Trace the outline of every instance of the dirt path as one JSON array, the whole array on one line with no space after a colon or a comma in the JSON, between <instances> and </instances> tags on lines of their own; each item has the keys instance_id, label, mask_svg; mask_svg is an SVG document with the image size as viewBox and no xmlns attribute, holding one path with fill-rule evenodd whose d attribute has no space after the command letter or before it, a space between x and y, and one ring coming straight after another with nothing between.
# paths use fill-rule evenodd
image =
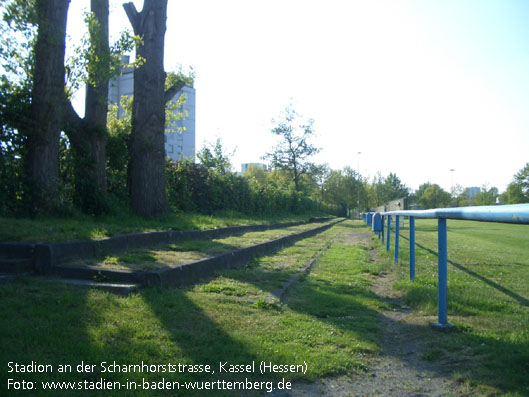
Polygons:
<instances>
[{"instance_id":1,"label":"dirt path","mask_svg":"<svg viewBox=\"0 0 529 397\"><path fill-rule=\"evenodd\" d=\"M427 346L441 336L439 331L434 330L428 323L433 319L418 319L392 288L393 280L391 273L385 273L375 280L374 292L391 306L391 310L381 311L380 316L380 324L382 332L382 351L367 373L356 376L345 376L323 379L311 384L293 384L293 391L272 393L273 396L453 396L463 395L457 391L457 385L448 377L445 369L439 364L434 361L427 361L423 359ZM367 233L356 232L341 238L339 242L352 244L363 243L368 244L371 236ZM377 261L377 254L374 250L371 255L371 260Z\"/></svg>"}]
</instances>

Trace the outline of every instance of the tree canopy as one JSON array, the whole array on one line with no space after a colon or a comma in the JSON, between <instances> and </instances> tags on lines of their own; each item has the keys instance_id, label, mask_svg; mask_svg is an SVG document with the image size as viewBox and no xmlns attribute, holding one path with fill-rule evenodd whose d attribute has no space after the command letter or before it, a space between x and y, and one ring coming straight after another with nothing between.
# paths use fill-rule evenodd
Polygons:
<instances>
[{"instance_id":1,"label":"tree canopy","mask_svg":"<svg viewBox=\"0 0 529 397\"><path fill-rule=\"evenodd\" d=\"M288 171L291 175L297 192L301 191L301 181L302 175L306 174L314 169L314 165L309 159L321 150L308 141L314 135L313 122L312 118L302 122L300 116L290 105L282 113L279 119L272 121L274 125L272 133L280 137L280 141L273 149L262 158L269 161L272 168Z\"/></svg>"}]
</instances>

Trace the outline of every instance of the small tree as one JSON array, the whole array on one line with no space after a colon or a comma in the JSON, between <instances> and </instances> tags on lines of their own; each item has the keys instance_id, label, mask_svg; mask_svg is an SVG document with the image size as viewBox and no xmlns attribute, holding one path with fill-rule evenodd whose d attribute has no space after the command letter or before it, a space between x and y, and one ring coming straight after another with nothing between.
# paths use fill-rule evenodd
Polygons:
<instances>
[{"instance_id":1,"label":"small tree","mask_svg":"<svg viewBox=\"0 0 529 397\"><path fill-rule=\"evenodd\" d=\"M197 158L200 162L203 165L207 168L213 169L222 174L228 174L231 170L231 158L234 152L225 154L221 139L219 137L214 144L206 143L202 149L197 153Z\"/></svg>"},{"instance_id":2,"label":"small tree","mask_svg":"<svg viewBox=\"0 0 529 397\"><path fill-rule=\"evenodd\" d=\"M484 185L479 193L476 194L473 201L474 201L474 205L480 206L485 205L491 205L495 204L498 197L498 189L495 187L488 188L488 186Z\"/></svg>"},{"instance_id":3,"label":"small tree","mask_svg":"<svg viewBox=\"0 0 529 397\"><path fill-rule=\"evenodd\" d=\"M507 190L501 196L502 201L507 204L528 203L529 201L529 162L519 172L514 175L513 180L508 186Z\"/></svg>"},{"instance_id":4,"label":"small tree","mask_svg":"<svg viewBox=\"0 0 529 397\"><path fill-rule=\"evenodd\" d=\"M277 146L270 152L263 156L263 159L270 160L271 167L288 171L291 175L298 193L301 189L300 183L302 175L309 172L314 168L314 164L307 159L321 150L307 141L314 135L313 124L313 120L309 119L306 123L302 124L296 125L297 121L300 116L291 107L287 107L279 120L271 120L275 125L271 132L278 136L282 139Z\"/></svg>"},{"instance_id":5,"label":"small tree","mask_svg":"<svg viewBox=\"0 0 529 397\"><path fill-rule=\"evenodd\" d=\"M441 208L448 207L450 203L451 198L450 193L445 191L437 184L432 184L428 182L421 185L415 194L417 198L419 204L422 208L426 209L437 208Z\"/></svg>"}]
</instances>

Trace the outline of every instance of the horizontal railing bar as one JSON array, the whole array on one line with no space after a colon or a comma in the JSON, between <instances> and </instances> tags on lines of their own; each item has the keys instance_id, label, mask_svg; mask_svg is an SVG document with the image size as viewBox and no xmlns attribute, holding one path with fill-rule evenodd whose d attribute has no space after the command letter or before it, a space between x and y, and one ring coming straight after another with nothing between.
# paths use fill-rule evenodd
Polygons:
<instances>
[{"instance_id":1,"label":"horizontal railing bar","mask_svg":"<svg viewBox=\"0 0 529 397\"><path fill-rule=\"evenodd\" d=\"M468 207L448 208L425 210L404 210L383 212L379 213L384 216L388 215L395 216L412 216L418 218L438 218L476 221L521 224L529 224L529 204L513 204L511 205L485 206L474 206Z\"/></svg>"}]
</instances>

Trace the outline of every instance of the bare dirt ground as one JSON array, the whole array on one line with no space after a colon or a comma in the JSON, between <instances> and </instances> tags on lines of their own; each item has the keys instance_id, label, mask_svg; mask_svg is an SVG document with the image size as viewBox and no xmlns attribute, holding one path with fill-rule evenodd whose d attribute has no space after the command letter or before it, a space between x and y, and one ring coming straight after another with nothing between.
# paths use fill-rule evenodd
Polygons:
<instances>
[{"instance_id":1,"label":"bare dirt ground","mask_svg":"<svg viewBox=\"0 0 529 397\"><path fill-rule=\"evenodd\" d=\"M313 383L294 383L291 391L275 391L272 396L305 396L309 397L316 396L460 396L465 394L460 391L458 385L449 378L447 371L440 363L424 360L425 349L442 336L442 331L435 330L430 325L435 319L427 319L414 316L412 310L406 306L397 292L392 289L393 277L391 273L384 273L375 280L374 292L390 305L392 309L382 311L379 319L382 332L382 351L372 364L369 371L361 375L343 376L321 379ZM368 232L352 231L346 235L338 237L337 242L352 244L364 243L368 246L371 236ZM377 250L372 250L370 254L372 262L378 260Z\"/></svg>"}]
</instances>

